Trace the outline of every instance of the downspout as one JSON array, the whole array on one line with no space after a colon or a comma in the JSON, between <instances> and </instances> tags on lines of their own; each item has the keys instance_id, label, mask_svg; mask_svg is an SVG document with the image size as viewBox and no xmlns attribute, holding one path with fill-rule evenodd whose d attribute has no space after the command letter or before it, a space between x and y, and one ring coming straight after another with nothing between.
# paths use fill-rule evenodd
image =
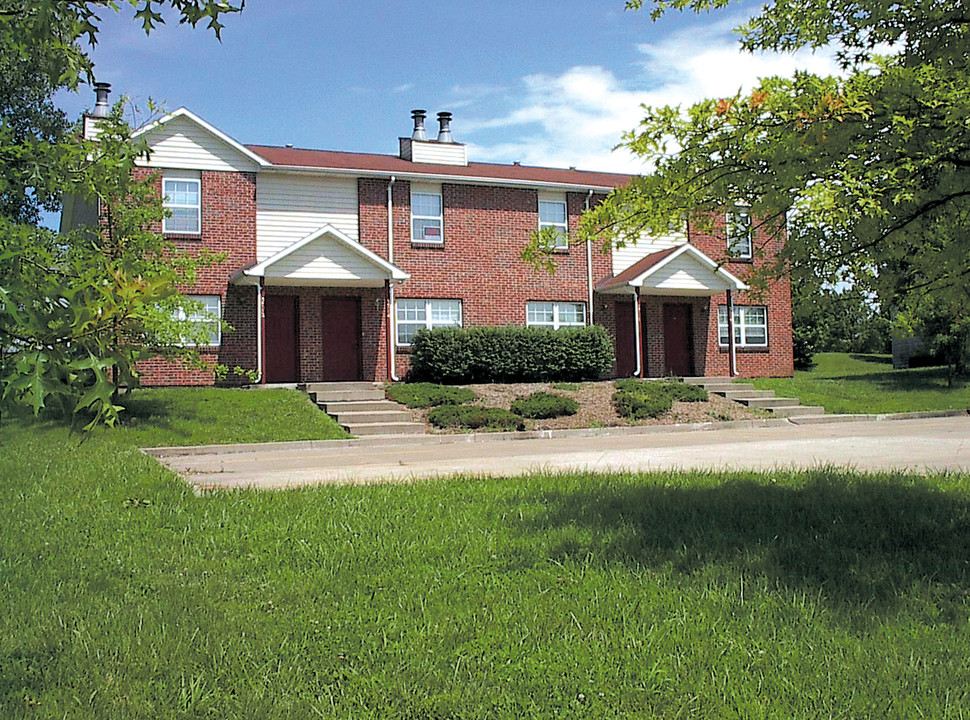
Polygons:
<instances>
[{"instance_id":1,"label":"downspout","mask_svg":"<svg viewBox=\"0 0 970 720\"><path fill-rule=\"evenodd\" d=\"M729 359L729 375L734 378L739 374L737 368L736 347L734 331L734 306L732 290L728 289L726 292L727 310L728 339Z\"/></svg>"},{"instance_id":2,"label":"downspout","mask_svg":"<svg viewBox=\"0 0 970 720\"><path fill-rule=\"evenodd\" d=\"M264 312L265 278L260 276L257 291L257 301L256 305L257 323L257 330L256 334L257 344L257 382L262 384L264 383L263 370L265 362L264 357L265 350L264 339Z\"/></svg>"},{"instance_id":3,"label":"downspout","mask_svg":"<svg viewBox=\"0 0 970 720\"><path fill-rule=\"evenodd\" d=\"M594 297L593 274L592 263L591 240L587 236L586 243L587 279L588 285L588 325L592 326L594 322ZM590 208L590 200L594 192L590 188L585 200L585 211L588 212Z\"/></svg>"},{"instance_id":4,"label":"downspout","mask_svg":"<svg viewBox=\"0 0 970 720\"><path fill-rule=\"evenodd\" d=\"M388 312L387 318L388 336L388 374L392 382L397 382L401 379L396 375L396 341L394 285L390 278L387 282ZM387 208L388 262L393 265L394 260L393 251L393 200L392 195L393 187L396 181L396 176L390 175L387 192Z\"/></svg>"},{"instance_id":5,"label":"downspout","mask_svg":"<svg viewBox=\"0 0 970 720\"><path fill-rule=\"evenodd\" d=\"M637 377L642 377L642 337L640 317L640 300L639 289L634 288L634 321L636 366L632 376Z\"/></svg>"}]
</instances>

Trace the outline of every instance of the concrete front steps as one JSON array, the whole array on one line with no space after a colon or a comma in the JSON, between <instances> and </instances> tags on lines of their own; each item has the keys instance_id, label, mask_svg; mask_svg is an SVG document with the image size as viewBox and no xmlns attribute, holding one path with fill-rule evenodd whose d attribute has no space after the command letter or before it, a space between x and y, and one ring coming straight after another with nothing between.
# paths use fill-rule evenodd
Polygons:
<instances>
[{"instance_id":1,"label":"concrete front steps","mask_svg":"<svg viewBox=\"0 0 970 720\"><path fill-rule=\"evenodd\" d=\"M782 417L791 417L824 414L824 408L820 406L803 406L797 398L776 397L774 391L766 390L757 390L750 383L737 383L726 377L685 377L684 382L700 385L710 392L753 408L765 410L775 416Z\"/></svg>"},{"instance_id":2,"label":"concrete front steps","mask_svg":"<svg viewBox=\"0 0 970 720\"><path fill-rule=\"evenodd\" d=\"M323 410L354 436L425 434L424 424L412 422L409 411L399 404L386 399L382 385L368 382L317 382L301 384L300 389L308 393L311 399Z\"/></svg>"}]
</instances>

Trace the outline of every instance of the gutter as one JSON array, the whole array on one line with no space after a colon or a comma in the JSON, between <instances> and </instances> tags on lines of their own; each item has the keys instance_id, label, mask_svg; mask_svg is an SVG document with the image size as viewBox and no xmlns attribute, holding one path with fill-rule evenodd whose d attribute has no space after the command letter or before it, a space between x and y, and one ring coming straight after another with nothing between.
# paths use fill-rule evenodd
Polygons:
<instances>
[{"instance_id":1,"label":"gutter","mask_svg":"<svg viewBox=\"0 0 970 720\"><path fill-rule=\"evenodd\" d=\"M396 375L396 334L394 288L393 282L389 278L387 282L388 294L388 361L389 365L388 374L392 382L399 382L400 378ZM396 175L390 175L387 192L387 207L388 263L393 265L393 236L393 187L396 181Z\"/></svg>"},{"instance_id":2,"label":"gutter","mask_svg":"<svg viewBox=\"0 0 970 720\"><path fill-rule=\"evenodd\" d=\"M634 287L634 321L636 366L632 376L637 377L642 377L643 372L642 361L642 332L640 318L640 293L639 288Z\"/></svg>"},{"instance_id":3,"label":"gutter","mask_svg":"<svg viewBox=\"0 0 970 720\"><path fill-rule=\"evenodd\" d=\"M588 325L592 326L594 322L594 291L592 261L591 240L587 238L585 243L586 247L587 276L588 290ZM593 189L589 189L585 201L585 211L588 212L590 208L590 200L594 192Z\"/></svg>"}]
</instances>

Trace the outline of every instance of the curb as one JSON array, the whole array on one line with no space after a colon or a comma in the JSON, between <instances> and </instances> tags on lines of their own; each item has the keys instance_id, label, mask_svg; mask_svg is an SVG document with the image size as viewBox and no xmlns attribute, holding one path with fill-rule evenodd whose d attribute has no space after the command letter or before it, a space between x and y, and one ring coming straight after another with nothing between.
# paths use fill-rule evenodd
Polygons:
<instances>
[{"instance_id":1,"label":"curb","mask_svg":"<svg viewBox=\"0 0 970 720\"><path fill-rule=\"evenodd\" d=\"M156 458L256 452L271 450L287 451L343 448L349 450L378 446L425 444L429 445L496 442L509 442L518 440L605 437L629 435L650 435L687 432L700 432L725 429L752 428L824 424L847 422L882 421L958 417L970 414L970 410L955 410L858 415L809 415L767 419L668 425L655 425L628 427L586 428L563 430L538 430L515 432L456 434L448 435L389 435L364 437L346 440L314 440L239 444L142 448L141 452Z\"/></svg>"}]
</instances>

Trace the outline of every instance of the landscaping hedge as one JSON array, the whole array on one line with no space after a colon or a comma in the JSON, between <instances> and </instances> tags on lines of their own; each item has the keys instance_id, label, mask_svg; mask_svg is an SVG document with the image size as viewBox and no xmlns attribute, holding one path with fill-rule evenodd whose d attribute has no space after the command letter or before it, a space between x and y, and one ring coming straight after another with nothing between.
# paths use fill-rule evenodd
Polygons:
<instances>
[{"instance_id":1,"label":"landscaping hedge","mask_svg":"<svg viewBox=\"0 0 970 720\"><path fill-rule=\"evenodd\" d=\"M399 383L388 387L386 393L387 397L410 408L423 408L444 405L459 405L477 399L476 393L470 389L443 385L436 383Z\"/></svg>"},{"instance_id":2,"label":"landscaping hedge","mask_svg":"<svg viewBox=\"0 0 970 720\"><path fill-rule=\"evenodd\" d=\"M538 391L526 396L518 397L511 405L512 412L523 417L534 419L545 419L573 415L579 410L579 403L572 399L558 394L542 391Z\"/></svg>"},{"instance_id":3,"label":"landscaping hedge","mask_svg":"<svg viewBox=\"0 0 970 720\"><path fill-rule=\"evenodd\" d=\"M452 384L502 382L548 382L596 379L611 370L614 360L613 346L607 331L599 326L552 330L544 328L515 326L489 327L441 328L420 331L412 342L409 381L429 381Z\"/></svg>"},{"instance_id":4,"label":"landscaping hedge","mask_svg":"<svg viewBox=\"0 0 970 720\"><path fill-rule=\"evenodd\" d=\"M524 424L522 418L504 409L488 407L457 405L442 405L431 411L428 415L428 421L437 427L445 429L452 428L498 430L524 430Z\"/></svg>"},{"instance_id":5,"label":"landscaping hedge","mask_svg":"<svg viewBox=\"0 0 970 720\"><path fill-rule=\"evenodd\" d=\"M613 403L618 415L631 420L659 417L671 409L674 400L693 402L708 400L708 393L703 388L679 381L660 381L629 379L625 379L614 382L615 391L613 398Z\"/></svg>"}]
</instances>

